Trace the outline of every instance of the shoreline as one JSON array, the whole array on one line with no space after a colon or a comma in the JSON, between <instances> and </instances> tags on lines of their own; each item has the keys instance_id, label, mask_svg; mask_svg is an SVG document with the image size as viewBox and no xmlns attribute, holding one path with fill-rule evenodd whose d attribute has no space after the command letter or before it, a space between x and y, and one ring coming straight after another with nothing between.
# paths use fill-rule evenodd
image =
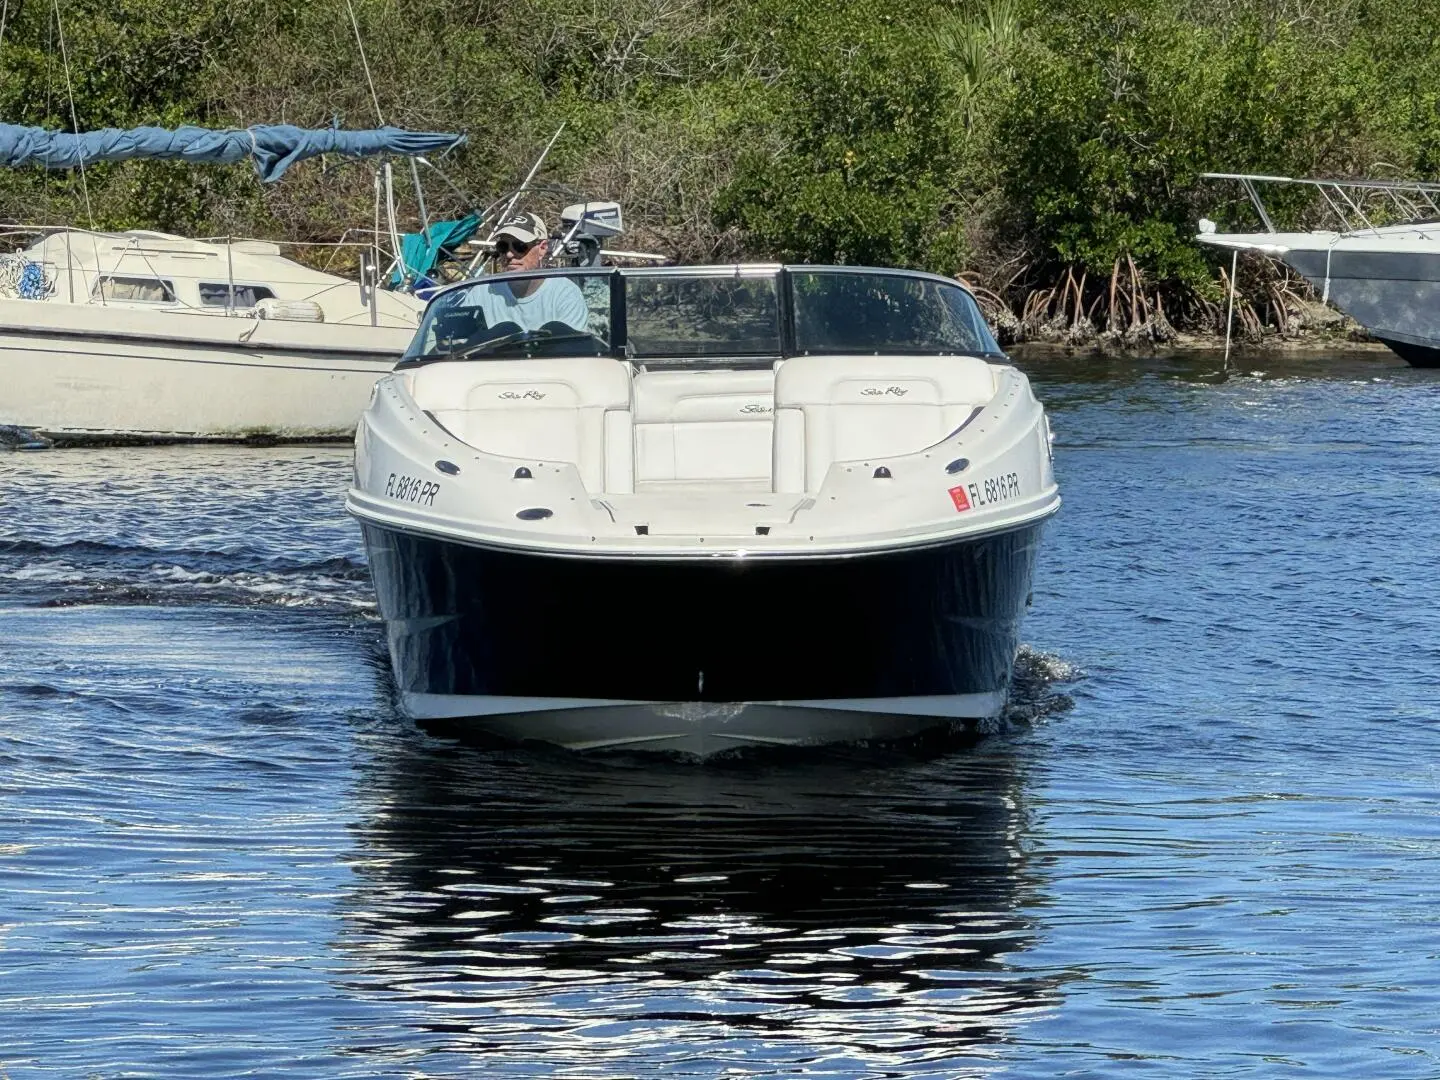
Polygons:
<instances>
[{"instance_id":1,"label":"shoreline","mask_svg":"<svg viewBox=\"0 0 1440 1080\"><path fill-rule=\"evenodd\" d=\"M1083 343L1031 339L1017 341L1003 347L1007 353L1037 356L1052 355L1098 355L1135 358L1181 354L1224 353L1226 339L1221 335L1181 333L1169 341L1129 344L1095 338ZM1405 362L1386 345L1372 339L1357 339L1346 333L1325 333L1315 332L1281 338L1277 335L1268 335L1260 340L1231 338L1231 356L1299 356L1316 354L1393 357L1400 365Z\"/></svg>"}]
</instances>

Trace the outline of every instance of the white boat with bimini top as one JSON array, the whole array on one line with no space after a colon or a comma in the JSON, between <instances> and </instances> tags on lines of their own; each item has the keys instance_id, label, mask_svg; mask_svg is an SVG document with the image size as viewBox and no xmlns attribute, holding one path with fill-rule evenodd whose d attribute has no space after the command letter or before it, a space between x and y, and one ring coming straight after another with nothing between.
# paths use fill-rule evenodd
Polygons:
<instances>
[{"instance_id":1,"label":"white boat with bimini top","mask_svg":"<svg viewBox=\"0 0 1440 1080\"><path fill-rule=\"evenodd\" d=\"M282 256L279 245L261 240L204 241L140 229L116 233L10 225L0 232L0 349L0 426L60 441L235 439L253 436L284 439L349 438L376 378L390 370L415 330L424 303L411 295L376 288L378 238L354 246L371 272L361 284ZM0 124L0 165L58 168L138 157L223 162L252 158L263 181L276 180L294 160L323 153L349 157L383 154L414 155L459 144L460 136L385 129L371 131L305 130L283 126L228 131L141 128L72 134Z\"/></svg>"},{"instance_id":2,"label":"white boat with bimini top","mask_svg":"<svg viewBox=\"0 0 1440 1080\"><path fill-rule=\"evenodd\" d=\"M421 721L460 721L508 738L542 740L575 748L642 748L704 754L740 746L899 738L938 725L997 715L1006 699L1043 522L1059 508L1047 420L1024 375L1005 360L969 292L953 280L916 272L848 267L734 265L704 267L602 268L512 273L456 285L435 296L397 372L381 380L357 430L354 480L346 505L362 526L403 710Z\"/></svg>"},{"instance_id":3,"label":"white boat with bimini top","mask_svg":"<svg viewBox=\"0 0 1440 1080\"><path fill-rule=\"evenodd\" d=\"M1267 231L1256 233L1217 232L1212 222L1202 221L1197 240L1208 245L1233 250L1251 250L1281 260L1309 281L1325 300L1337 307L1414 367L1440 367L1440 184L1406 181L1297 179L1246 174L1205 174L1207 178L1240 181ZM1260 183L1307 187L1317 192L1342 227L1337 230L1277 232L1257 188Z\"/></svg>"}]
</instances>

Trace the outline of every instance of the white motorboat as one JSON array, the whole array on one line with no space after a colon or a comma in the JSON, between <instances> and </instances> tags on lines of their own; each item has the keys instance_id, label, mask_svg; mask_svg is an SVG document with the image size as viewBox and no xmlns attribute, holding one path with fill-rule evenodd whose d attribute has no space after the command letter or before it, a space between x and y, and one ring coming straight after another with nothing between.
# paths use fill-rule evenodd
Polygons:
<instances>
[{"instance_id":1,"label":"white motorboat","mask_svg":"<svg viewBox=\"0 0 1440 1080\"><path fill-rule=\"evenodd\" d=\"M376 379L390 371L414 334L424 303L411 295L369 288L285 258L276 244L251 240L215 244L145 230L111 234L72 229L49 232L19 253L0 258L0 326L0 423L66 442L117 439L349 438Z\"/></svg>"},{"instance_id":2,"label":"white motorboat","mask_svg":"<svg viewBox=\"0 0 1440 1080\"><path fill-rule=\"evenodd\" d=\"M1251 250L1281 260L1309 281L1325 300L1333 304L1413 366L1440 368L1440 185L1417 182L1361 181L1297 179L1241 174L1205 174L1212 178L1240 181L1267 231L1256 233L1219 232L1206 220L1196 239L1208 245L1234 250ZM1311 187L1322 196L1341 224L1341 229L1300 232L1277 232L1256 187L1260 182ZM1401 224L1373 225L1364 207L1366 199L1381 202L1386 213L1407 219Z\"/></svg>"},{"instance_id":3,"label":"white motorboat","mask_svg":"<svg viewBox=\"0 0 1440 1080\"><path fill-rule=\"evenodd\" d=\"M354 480L346 505L362 526L403 710L420 721L459 721L502 736L587 748L642 748L703 754L744 745L887 739L1000 713L1006 698L1043 524L1061 505L1052 470L1048 422L1026 379L999 351L971 295L953 280L915 272L845 267L737 265L632 269L600 268L501 275L454 286L436 296L397 372L381 380L357 430ZM494 296L532 297L545 288L584 298L582 314L536 326L496 320Z\"/></svg>"}]
</instances>

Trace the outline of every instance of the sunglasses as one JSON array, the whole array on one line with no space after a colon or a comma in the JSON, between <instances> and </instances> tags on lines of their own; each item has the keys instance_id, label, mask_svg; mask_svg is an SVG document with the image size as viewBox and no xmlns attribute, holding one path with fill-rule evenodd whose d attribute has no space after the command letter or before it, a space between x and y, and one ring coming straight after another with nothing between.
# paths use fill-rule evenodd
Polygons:
<instances>
[{"instance_id":1,"label":"sunglasses","mask_svg":"<svg viewBox=\"0 0 1440 1080\"><path fill-rule=\"evenodd\" d=\"M533 241L529 243L524 243L502 239L494 244L494 252L497 257L504 257L512 253L522 256L532 249L538 241Z\"/></svg>"}]
</instances>

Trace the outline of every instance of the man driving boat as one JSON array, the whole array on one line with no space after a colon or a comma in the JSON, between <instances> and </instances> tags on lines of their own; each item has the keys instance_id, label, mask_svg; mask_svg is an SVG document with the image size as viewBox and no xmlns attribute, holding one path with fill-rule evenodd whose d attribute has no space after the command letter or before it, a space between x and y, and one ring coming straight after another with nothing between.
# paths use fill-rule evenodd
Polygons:
<instances>
[{"instance_id":1,"label":"man driving boat","mask_svg":"<svg viewBox=\"0 0 1440 1080\"><path fill-rule=\"evenodd\" d=\"M486 326L494 331L510 323L518 332L545 329L552 331L581 332L587 329L588 307L579 286L569 278L555 276L515 281L496 281L484 288L471 290L464 303L482 308ZM519 212L506 219L494 235L494 252L499 271L503 273L540 269L548 251L548 227L540 216L531 212Z\"/></svg>"}]
</instances>

